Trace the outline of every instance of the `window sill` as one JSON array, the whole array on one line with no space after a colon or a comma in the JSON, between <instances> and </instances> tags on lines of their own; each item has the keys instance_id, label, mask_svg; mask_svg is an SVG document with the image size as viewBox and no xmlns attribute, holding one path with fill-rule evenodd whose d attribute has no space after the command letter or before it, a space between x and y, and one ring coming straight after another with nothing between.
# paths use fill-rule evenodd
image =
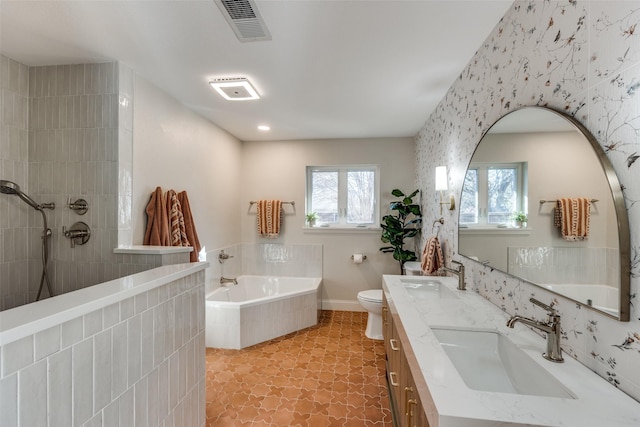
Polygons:
<instances>
[{"instance_id":1,"label":"window sill","mask_svg":"<svg viewBox=\"0 0 640 427\"><path fill-rule=\"evenodd\" d=\"M495 227L459 227L459 234L496 234L519 235L529 235L533 232L532 228L526 227L528 228L505 227L503 228Z\"/></svg>"},{"instance_id":2,"label":"window sill","mask_svg":"<svg viewBox=\"0 0 640 427\"><path fill-rule=\"evenodd\" d=\"M377 234L381 232L381 228L372 226L366 227L347 227L343 226L323 227L322 226L312 227L304 226L302 229L304 234L347 234L351 233L360 234L375 233Z\"/></svg>"}]
</instances>

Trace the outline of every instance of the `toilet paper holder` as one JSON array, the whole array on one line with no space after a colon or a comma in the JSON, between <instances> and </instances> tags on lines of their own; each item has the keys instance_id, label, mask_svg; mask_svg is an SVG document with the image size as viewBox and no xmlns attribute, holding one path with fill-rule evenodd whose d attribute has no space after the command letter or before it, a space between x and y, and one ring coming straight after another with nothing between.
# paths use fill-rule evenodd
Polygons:
<instances>
[{"instance_id":1,"label":"toilet paper holder","mask_svg":"<svg viewBox=\"0 0 640 427\"><path fill-rule=\"evenodd\" d=\"M362 255L362 259L363 261L367 259L367 256L366 255ZM354 254L353 256L352 254L350 258L353 260L354 260Z\"/></svg>"}]
</instances>

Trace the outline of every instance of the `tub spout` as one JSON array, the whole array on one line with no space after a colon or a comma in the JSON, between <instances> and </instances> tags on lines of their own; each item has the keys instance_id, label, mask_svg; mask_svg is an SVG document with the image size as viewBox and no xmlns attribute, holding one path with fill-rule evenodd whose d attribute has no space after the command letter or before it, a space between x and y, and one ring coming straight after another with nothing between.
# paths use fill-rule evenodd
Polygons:
<instances>
[{"instance_id":1,"label":"tub spout","mask_svg":"<svg viewBox=\"0 0 640 427\"><path fill-rule=\"evenodd\" d=\"M238 285L237 279L235 278L229 278L221 277L220 280L220 284L222 285L228 283L233 283L234 285Z\"/></svg>"}]
</instances>

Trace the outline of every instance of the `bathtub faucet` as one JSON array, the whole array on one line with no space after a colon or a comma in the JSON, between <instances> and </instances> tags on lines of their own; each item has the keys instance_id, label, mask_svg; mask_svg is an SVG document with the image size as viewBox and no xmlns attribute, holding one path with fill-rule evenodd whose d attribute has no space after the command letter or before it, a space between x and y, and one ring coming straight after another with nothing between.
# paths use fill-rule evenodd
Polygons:
<instances>
[{"instance_id":1,"label":"bathtub faucet","mask_svg":"<svg viewBox=\"0 0 640 427\"><path fill-rule=\"evenodd\" d=\"M228 283L233 283L234 285L238 285L237 279L235 278L229 278L221 277L220 280L220 284L222 285Z\"/></svg>"}]
</instances>

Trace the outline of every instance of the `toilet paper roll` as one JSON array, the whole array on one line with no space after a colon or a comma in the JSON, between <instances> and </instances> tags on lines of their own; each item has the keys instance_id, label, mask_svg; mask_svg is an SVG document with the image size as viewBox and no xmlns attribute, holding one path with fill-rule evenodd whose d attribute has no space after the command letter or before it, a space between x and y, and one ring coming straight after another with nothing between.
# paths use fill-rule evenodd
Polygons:
<instances>
[{"instance_id":1,"label":"toilet paper roll","mask_svg":"<svg viewBox=\"0 0 640 427\"><path fill-rule=\"evenodd\" d=\"M353 254L352 257L354 263L356 264L360 264L363 262L363 258L364 258L362 254Z\"/></svg>"}]
</instances>

